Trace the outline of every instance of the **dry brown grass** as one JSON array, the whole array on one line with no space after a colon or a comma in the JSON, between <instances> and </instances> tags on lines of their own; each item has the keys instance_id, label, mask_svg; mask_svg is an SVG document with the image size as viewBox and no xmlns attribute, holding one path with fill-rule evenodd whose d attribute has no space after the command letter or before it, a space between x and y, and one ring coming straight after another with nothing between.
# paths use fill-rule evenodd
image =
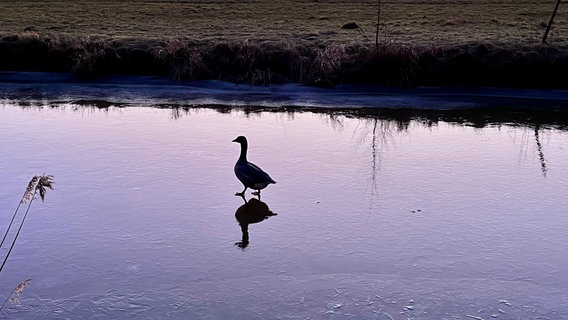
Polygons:
<instances>
[{"instance_id":1,"label":"dry brown grass","mask_svg":"<svg viewBox=\"0 0 568 320\"><path fill-rule=\"evenodd\" d=\"M116 39L132 38L137 39L154 39L183 38L198 41L243 41L247 39L263 42L287 42L313 45L348 44L364 41L356 31L339 28L346 22L357 22L369 36L373 33L376 17L375 0L346 1L336 0L228 0L194 0L190 1L150 0L127 1L55 0L42 1L28 0L3 0L0 12L0 33L19 33L25 30L66 35L88 35ZM385 23L385 32L399 43L416 45L441 44L454 44L473 41L523 42L539 42L554 5L550 0L400 0L383 1L381 21ZM556 18L555 27L549 39L549 43L567 43L568 5L562 4Z\"/></svg>"},{"instance_id":2,"label":"dry brown grass","mask_svg":"<svg viewBox=\"0 0 568 320\"><path fill-rule=\"evenodd\" d=\"M378 52L373 44L353 45L336 44L323 47L304 46L287 43L275 44L251 41L208 43L202 43L181 39L140 43L135 42L106 40L98 37L26 34L22 36L0 37L0 69L19 70L71 72L82 77L92 77L120 74L166 75L176 80L189 81L193 80L216 79L239 83L261 84L296 82L324 86L331 86L343 83L373 83L399 86L440 85L459 85L556 88L568 88L568 78L564 77L568 69L568 45L555 45L473 42L456 45L426 46L410 46L389 42L380 45Z\"/></svg>"},{"instance_id":3,"label":"dry brown grass","mask_svg":"<svg viewBox=\"0 0 568 320\"><path fill-rule=\"evenodd\" d=\"M121 73L167 75L176 80L216 79L257 84L279 83L292 81L327 86L342 83L376 83L407 86L422 85L483 85L568 88L568 80L561 80L568 69L567 7L561 7L547 45L541 45L540 41L554 4L547 0L510 0L488 1L460 0L422 0L382 1L380 47L376 49L370 40L376 20L375 0L348 1L330 0L220 1L190 0L89 1L56 1L6 0L0 14L0 69L73 72L84 77ZM362 29L348 30L340 27L348 22L356 22ZM361 30L370 38L362 37Z\"/></svg>"}]
</instances>

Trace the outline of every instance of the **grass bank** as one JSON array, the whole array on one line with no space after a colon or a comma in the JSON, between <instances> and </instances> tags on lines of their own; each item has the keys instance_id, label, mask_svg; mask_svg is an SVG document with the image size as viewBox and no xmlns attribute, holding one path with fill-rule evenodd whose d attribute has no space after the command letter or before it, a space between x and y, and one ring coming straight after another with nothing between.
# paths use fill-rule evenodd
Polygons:
<instances>
[{"instance_id":1,"label":"grass bank","mask_svg":"<svg viewBox=\"0 0 568 320\"><path fill-rule=\"evenodd\" d=\"M405 86L428 85L467 85L550 88L568 88L566 77L568 40L568 16L564 4L560 7L547 45L541 45L540 41L554 5L551 0L426 0L382 1L380 39L381 47L377 51L373 44L376 19L376 0L345 1L341 0L237 0L139 0L127 1L53 0L45 1L23 0L5 0L0 11L0 69L71 72L85 78L118 73L166 75L178 80L216 79L257 84L286 82L291 81L325 86L341 83L374 83ZM348 23L356 23L371 41L356 30L341 28Z\"/></svg>"},{"instance_id":2,"label":"grass bank","mask_svg":"<svg viewBox=\"0 0 568 320\"><path fill-rule=\"evenodd\" d=\"M289 43L246 41L221 42L203 41L171 38L166 40L116 39L88 36L71 36L26 32L17 34L0 36L0 70L72 72L80 77L87 78L116 74L142 74L167 76L182 81L209 79L217 79L240 83L262 84L290 82L298 82L315 85L328 86L344 83L374 83L399 86L434 86L457 85L551 88L568 88L568 46L557 44L552 45L485 42L473 42L451 45L429 45L413 46L394 43L380 45L379 50L370 44L332 44L325 46L313 46Z\"/></svg>"}]
</instances>

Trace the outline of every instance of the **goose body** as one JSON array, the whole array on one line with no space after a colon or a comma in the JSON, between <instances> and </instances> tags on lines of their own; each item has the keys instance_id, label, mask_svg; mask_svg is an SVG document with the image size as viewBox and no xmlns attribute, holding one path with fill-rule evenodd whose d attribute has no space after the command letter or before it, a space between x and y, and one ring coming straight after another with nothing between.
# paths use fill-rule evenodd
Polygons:
<instances>
[{"instance_id":1,"label":"goose body","mask_svg":"<svg viewBox=\"0 0 568 320\"><path fill-rule=\"evenodd\" d=\"M247 161L247 155L248 143L246 137L240 136L232 141L241 144L241 150L240 155L235 165L234 170L235 174L239 180L244 185L245 189L241 193L237 193L237 195L244 195L244 192L249 188L256 190L256 194L260 195L260 190L265 188L270 184L276 183L269 175L256 165Z\"/></svg>"}]
</instances>

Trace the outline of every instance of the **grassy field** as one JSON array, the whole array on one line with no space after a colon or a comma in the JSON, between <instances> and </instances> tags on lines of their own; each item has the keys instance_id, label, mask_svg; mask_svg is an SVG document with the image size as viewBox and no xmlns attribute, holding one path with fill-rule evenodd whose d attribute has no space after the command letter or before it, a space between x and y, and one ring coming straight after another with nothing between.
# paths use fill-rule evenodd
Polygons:
<instances>
[{"instance_id":1,"label":"grassy field","mask_svg":"<svg viewBox=\"0 0 568 320\"><path fill-rule=\"evenodd\" d=\"M203 0L143 0L103 1L83 0L71 1L3 0L0 12L0 33L20 33L28 28L41 33L47 32L70 35L95 35L112 38L163 39L174 37L196 40L223 41L245 40L289 42L294 43L325 44L350 43L362 40L355 31L340 29L345 22L357 22L370 36L373 32L376 19L375 0L349 1L327 0L231 0L227 1ZM433 44L454 44L472 41L529 42L539 42L554 6L555 0L498 0L494 1L456 0L393 0L383 2L382 20L385 24L384 34L399 43L416 45ZM568 42L568 5L564 4L560 8L556 21L556 26L550 37L550 43Z\"/></svg>"},{"instance_id":2,"label":"grassy field","mask_svg":"<svg viewBox=\"0 0 568 320\"><path fill-rule=\"evenodd\" d=\"M566 68L568 41L568 4L561 5L546 46L539 44L556 1L501 0L491 1L457 0L418 0L384 1L381 13L380 50L373 50L376 15L376 0L348 1L324 0L242 0L217 1L189 0L57 1L3 0L0 12L0 69L70 71L85 75L92 75L118 72L168 74L174 78L187 80L211 78L258 83L293 81L334 84L344 82L373 82L408 85L467 84L527 86L538 85L564 87L566 83L556 84L546 79L550 71ZM356 21L369 39L356 30L342 29L343 24ZM465 72L476 73L466 77Z\"/></svg>"}]
</instances>

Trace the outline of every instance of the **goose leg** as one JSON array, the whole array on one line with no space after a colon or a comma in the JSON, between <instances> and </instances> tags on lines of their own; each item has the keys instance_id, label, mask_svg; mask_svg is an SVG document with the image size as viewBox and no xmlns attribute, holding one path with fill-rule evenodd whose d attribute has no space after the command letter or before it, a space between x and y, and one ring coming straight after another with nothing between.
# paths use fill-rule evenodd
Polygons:
<instances>
[{"instance_id":1,"label":"goose leg","mask_svg":"<svg viewBox=\"0 0 568 320\"><path fill-rule=\"evenodd\" d=\"M258 190L256 191L251 193L252 195L257 196L258 196L258 200L260 200L260 190Z\"/></svg>"},{"instance_id":2,"label":"goose leg","mask_svg":"<svg viewBox=\"0 0 568 320\"><path fill-rule=\"evenodd\" d=\"M239 192L235 193L235 196L239 196L244 197L245 191L249 188L245 186L245 188L242 192L238 193Z\"/></svg>"}]
</instances>

